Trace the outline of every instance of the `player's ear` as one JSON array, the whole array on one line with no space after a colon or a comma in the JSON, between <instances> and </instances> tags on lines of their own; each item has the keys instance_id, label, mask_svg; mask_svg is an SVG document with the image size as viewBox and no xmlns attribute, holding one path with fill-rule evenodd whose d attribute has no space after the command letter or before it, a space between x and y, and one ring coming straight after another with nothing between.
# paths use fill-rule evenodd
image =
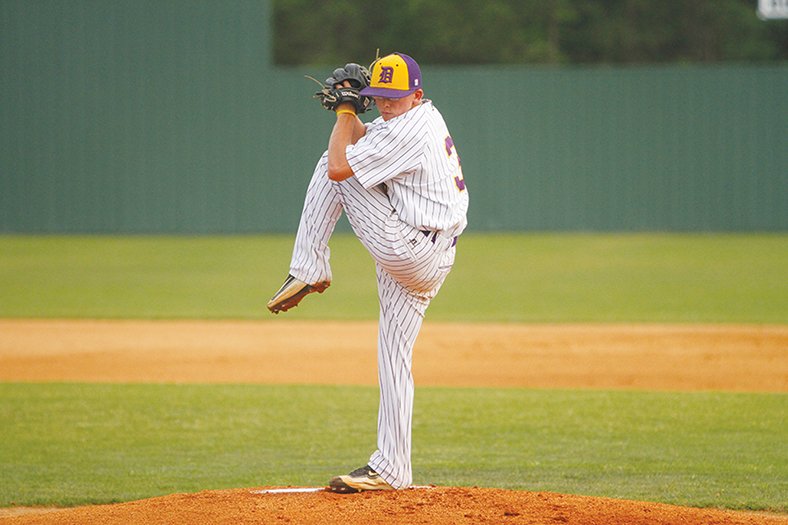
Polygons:
<instances>
[{"instance_id":1,"label":"player's ear","mask_svg":"<svg viewBox=\"0 0 788 525\"><path fill-rule=\"evenodd\" d=\"M419 102L420 102L424 95L424 93L422 89L417 89L414 93L415 97L414 102L418 103Z\"/></svg>"}]
</instances>

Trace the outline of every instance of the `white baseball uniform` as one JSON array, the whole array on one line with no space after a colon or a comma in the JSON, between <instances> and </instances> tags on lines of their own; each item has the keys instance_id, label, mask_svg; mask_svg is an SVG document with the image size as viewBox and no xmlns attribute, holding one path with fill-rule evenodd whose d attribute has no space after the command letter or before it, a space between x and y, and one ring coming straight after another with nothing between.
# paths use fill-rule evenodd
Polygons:
<instances>
[{"instance_id":1,"label":"white baseball uniform","mask_svg":"<svg viewBox=\"0 0 788 525\"><path fill-rule=\"evenodd\" d=\"M456 149L441 115L429 100L424 99L421 104L388 121L378 118L366 125L366 135L346 148L346 157L355 175L338 183L327 177L327 152L319 160L308 188L291 262L290 274L308 284L331 280L328 242L343 209L354 232L375 260L380 308L378 346L378 361L380 392L377 447L368 464L393 488L403 488L412 484L411 455L411 432L414 386L411 369L413 347L430 301L437 293L454 262L456 240L467 224L468 195Z\"/></svg>"}]
</instances>

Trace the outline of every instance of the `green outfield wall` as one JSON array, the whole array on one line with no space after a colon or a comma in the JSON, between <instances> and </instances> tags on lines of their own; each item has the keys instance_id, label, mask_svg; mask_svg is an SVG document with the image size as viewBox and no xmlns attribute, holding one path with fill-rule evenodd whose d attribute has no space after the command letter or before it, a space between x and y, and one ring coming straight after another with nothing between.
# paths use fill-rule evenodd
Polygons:
<instances>
[{"instance_id":1,"label":"green outfield wall","mask_svg":"<svg viewBox=\"0 0 788 525\"><path fill-rule=\"evenodd\" d=\"M276 68L271 62L272 24L268 2L165 1L51 1L2 0L0 11L0 233L231 233L292 232L297 224L305 187L315 161L324 149L333 121L310 97L316 86L303 78L305 72L323 79L332 67ZM617 231L785 231L788 227L788 149L786 145L788 65L767 66L531 67L440 67L423 65L425 90L444 114L459 150L471 196L470 229L477 231L526 230ZM364 63L372 57L347 57Z\"/></svg>"}]
</instances>

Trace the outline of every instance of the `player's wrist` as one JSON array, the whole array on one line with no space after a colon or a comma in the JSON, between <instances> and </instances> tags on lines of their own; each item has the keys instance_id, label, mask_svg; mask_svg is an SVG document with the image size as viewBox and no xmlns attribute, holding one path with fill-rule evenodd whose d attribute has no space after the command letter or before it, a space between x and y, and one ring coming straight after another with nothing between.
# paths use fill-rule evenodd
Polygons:
<instances>
[{"instance_id":1,"label":"player's wrist","mask_svg":"<svg viewBox=\"0 0 788 525\"><path fill-rule=\"evenodd\" d=\"M358 115L356 109L352 104L348 103L342 103L336 107L335 112L338 116L341 114L349 114L354 116Z\"/></svg>"}]
</instances>

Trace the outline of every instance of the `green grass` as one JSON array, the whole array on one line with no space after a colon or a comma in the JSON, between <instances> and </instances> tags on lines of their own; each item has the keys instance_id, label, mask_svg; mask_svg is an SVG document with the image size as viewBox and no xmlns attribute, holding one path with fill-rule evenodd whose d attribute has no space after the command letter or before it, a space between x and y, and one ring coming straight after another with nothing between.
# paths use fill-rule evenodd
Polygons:
<instances>
[{"instance_id":1,"label":"green grass","mask_svg":"<svg viewBox=\"0 0 788 525\"><path fill-rule=\"evenodd\" d=\"M467 234L460 239L456 266L427 314L431 320L527 322L659 322L784 323L788 321L788 235L612 234L537 234L481 235ZM0 317L185 318L272 318L263 306L285 277L292 248L292 235L247 237L93 237L0 236ZM377 301L372 260L354 237L344 234L331 239L334 285L317 300L308 300L287 316L302 319L377 319Z\"/></svg>"},{"instance_id":2,"label":"green grass","mask_svg":"<svg viewBox=\"0 0 788 525\"><path fill-rule=\"evenodd\" d=\"M177 492L270 485L323 485L330 476L362 465L374 447L377 394L375 387L35 384L0 384L0 472L0 505L70 505L121 501ZM416 483L542 490L658 501L688 505L788 511L788 428L785 424L786 394L595 392L420 388L417 393L414 421L414 470Z\"/></svg>"}]
</instances>

